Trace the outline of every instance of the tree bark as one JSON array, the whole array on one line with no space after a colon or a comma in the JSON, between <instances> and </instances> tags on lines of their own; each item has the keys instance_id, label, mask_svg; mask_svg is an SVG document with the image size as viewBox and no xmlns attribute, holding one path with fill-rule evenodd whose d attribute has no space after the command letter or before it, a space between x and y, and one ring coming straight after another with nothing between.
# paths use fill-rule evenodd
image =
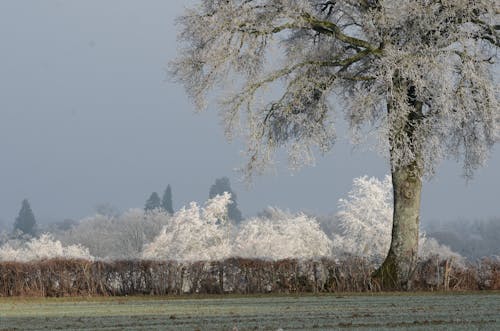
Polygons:
<instances>
[{"instance_id":1,"label":"tree bark","mask_svg":"<svg viewBox=\"0 0 500 331\"><path fill-rule=\"evenodd\" d=\"M419 217L421 198L422 180L416 162L392 171L392 177L394 200L393 222L391 246L388 254L382 265L377 271L374 276L380 283L383 289L393 290L398 289L408 290L411 289L411 284L418 257Z\"/></svg>"},{"instance_id":2,"label":"tree bark","mask_svg":"<svg viewBox=\"0 0 500 331\"><path fill-rule=\"evenodd\" d=\"M412 281L418 258L419 218L421 200L422 180L422 165L421 154L417 147L419 143L413 143L415 126L419 125L423 118L422 108L423 104L417 100L414 86L408 82L403 82L396 76L394 80L396 88L401 88L408 97L408 103L414 109L408 114L404 124L402 130L412 143L411 148L415 159L407 165L396 165L391 153L396 147L390 138L391 160L391 169L393 189L393 199L394 203L392 237L389 252L381 267L375 272L374 278L378 280L383 289L392 290L410 290ZM388 104L388 112L398 110Z\"/></svg>"}]
</instances>

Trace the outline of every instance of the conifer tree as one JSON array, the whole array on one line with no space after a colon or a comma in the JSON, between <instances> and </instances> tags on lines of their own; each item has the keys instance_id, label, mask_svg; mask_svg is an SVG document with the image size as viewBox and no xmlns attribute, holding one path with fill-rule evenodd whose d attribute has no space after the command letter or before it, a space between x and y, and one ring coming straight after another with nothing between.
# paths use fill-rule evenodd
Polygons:
<instances>
[{"instance_id":1,"label":"conifer tree","mask_svg":"<svg viewBox=\"0 0 500 331\"><path fill-rule=\"evenodd\" d=\"M169 184L164 192L161 203L161 207L166 211L171 214L175 213L174 212L172 200L172 192L170 184Z\"/></svg>"},{"instance_id":2,"label":"conifer tree","mask_svg":"<svg viewBox=\"0 0 500 331\"><path fill-rule=\"evenodd\" d=\"M145 211L150 211L161 207L161 203L160 198L157 192L153 192L148 199L145 204Z\"/></svg>"},{"instance_id":3,"label":"conifer tree","mask_svg":"<svg viewBox=\"0 0 500 331\"><path fill-rule=\"evenodd\" d=\"M36 225L36 221L33 213L29 203L27 199L22 200L22 205L17 218L16 219L14 225L14 230L19 230L26 234L33 236L35 235Z\"/></svg>"}]
</instances>

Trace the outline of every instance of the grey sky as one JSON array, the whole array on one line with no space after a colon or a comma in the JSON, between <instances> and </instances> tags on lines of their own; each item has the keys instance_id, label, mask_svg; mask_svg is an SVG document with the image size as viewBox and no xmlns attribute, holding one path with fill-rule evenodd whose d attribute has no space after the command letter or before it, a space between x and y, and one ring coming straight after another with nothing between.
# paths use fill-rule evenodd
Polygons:
<instances>
[{"instance_id":1,"label":"grey sky","mask_svg":"<svg viewBox=\"0 0 500 331\"><path fill-rule=\"evenodd\" d=\"M37 217L45 221L79 218L93 214L96 203L109 203L121 210L141 206L152 191L162 192L168 183L172 184L174 209L191 201L205 201L210 186L217 177L228 176L239 199L239 205L244 215L249 216L270 205L292 210L300 210L325 214L336 210L337 200L348 192L353 178L364 174L381 177L389 170L386 162L374 153L354 150L342 138L329 155L318 158L316 167L306 167L292 176L284 164L279 166L277 174L258 177L250 189L238 181L239 174L232 170L245 162L240 153L244 145L225 142L215 108L204 114L195 114L192 106L181 87L168 81L165 71L168 61L175 57L177 45L174 18L182 12L184 6L196 2L153 0L144 1L118 0L41 1L1 0L0 8L0 220L8 224L14 221L23 198L28 198ZM500 154L497 150L484 170L477 171L475 179L467 184L461 177L460 165L448 162L440 168L436 177L424 186L422 213L424 220L500 216Z\"/></svg>"}]
</instances>

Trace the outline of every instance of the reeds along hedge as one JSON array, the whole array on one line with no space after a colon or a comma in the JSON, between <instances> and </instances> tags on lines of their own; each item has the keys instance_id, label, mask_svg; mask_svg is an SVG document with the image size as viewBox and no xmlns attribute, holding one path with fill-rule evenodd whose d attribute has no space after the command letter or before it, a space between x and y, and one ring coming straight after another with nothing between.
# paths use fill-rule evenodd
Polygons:
<instances>
[{"instance_id":1,"label":"reeds along hedge","mask_svg":"<svg viewBox=\"0 0 500 331\"><path fill-rule=\"evenodd\" d=\"M0 296L111 296L134 295L166 295L222 293L252 294L261 293L288 293L309 292L313 293L348 292L374 292L384 290L370 277L376 266L366 259L352 257L341 261L329 259L313 260L298 260L292 259L276 261L236 258L215 262L202 262L184 263L172 261L153 261L145 260L123 261L99 261L55 259L32 262L0 262ZM415 272L414 290L467 290L500 289L500 262L496 260L484 260L477 264L464 267L455 266L451 261L443 261L436 258L421 262Z\"/></svg>"}]
</instances>

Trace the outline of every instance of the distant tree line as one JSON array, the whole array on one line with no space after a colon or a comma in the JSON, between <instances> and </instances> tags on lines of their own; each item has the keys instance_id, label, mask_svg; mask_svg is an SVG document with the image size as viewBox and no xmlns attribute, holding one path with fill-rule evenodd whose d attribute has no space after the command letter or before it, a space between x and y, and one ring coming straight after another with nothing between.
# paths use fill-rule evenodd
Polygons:
<instances>
[{"instance_id":1,"label":"distant tree line","mask_svg":"<svg viewBox=\"0 0 500 331\"><path fill-rule=\"evenodd\" d=\"M424 229L427 231L428 235L434 238L442 244L449 246L452 250L466 257L472 261L479 259L485 256L500 256L500 217L496 216L488 219L466 220L441 221L430 222L424 225Z\"/></svg>"},{"instance_id":2,"label":"distant tree line","mask_svg":"<svg viewBox=\"0 0 500 331\"><path fill-rule=\"evenodd\" d=\"M237 206L236 195L231 188L228 177L218 178L209 188L209 200L203 205L192 203L185 207L183 212L174 212L172 201L172 189L170 185L166 187L162 198L154 192L145 204L145 208L131 209L122 213L105 204L99 207L96 215L77 221L67 220L38 227L34 213L27 199L23 200L18 214L13 225L14 231L0 231L0 260L29 260L39 257L53 257L85 256L77 245L88 249L91 256L98 258L121 259L197 259L216 260L234 256L250 258L259 257L277 259L294 257L337 256L344 254L367 257L380 260L388 249L392 211L392 186L388 178L382 181L364 176L354 180L353 187L347 198L339 200L339 212L326 216L285 213L277 208L268 208L257 216L243 220ZM499 256L500 218L487 220L446 223L435 222L424 224L425 235L420 238L419 254L424 258L434 254L448 258L455 256L455 263L463 261L462 256L472 261L487 256Z\"/></svg>"},{"instance_id":3,"label":"distant tree line","mask_svg":"<svg viewBox=\"0 0 500 331\"><path fill-rule=\"evenodd\" d=\"M23 199L18 215L15 220L13 226L13 235L18 237L23 236L33 237L37 235L38 229L36 218L28 200L29 199ZM215 179L215 183L209 188L209 199L227 192L231 194L231 203L228 212L228 218L236 222L241 222L243 218L241 212L238 208L236 193L232 190L229 179L226 177ZM160 209L166 211L172 216L174 213L172 194L172 189L170 184L168 184L161 198L157 192L153 192L145 202L144 211L150 211ZM101 204L96 207L98 214L109 216L116 216L118 213L109 204ZM57 223L61 227L66 227L68 222L72 224L69 219L64 222Z\"/></svg>"}]
</instances>

